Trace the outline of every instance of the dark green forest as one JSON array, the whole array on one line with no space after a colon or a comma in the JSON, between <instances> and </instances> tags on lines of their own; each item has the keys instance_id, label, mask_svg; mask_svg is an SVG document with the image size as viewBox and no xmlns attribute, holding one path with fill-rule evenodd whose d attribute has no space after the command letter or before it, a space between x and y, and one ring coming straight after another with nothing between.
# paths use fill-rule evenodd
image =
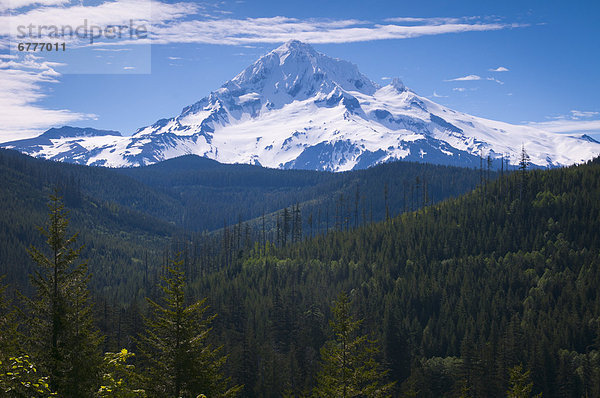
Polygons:
<instances>
[{"instance_id":1,"label":"dark green forest","mask_svg":"<svg viewBox=\"0 0 600 398\"><path fill-rule=\"evenodd\" d=\"M363 319L362 330L371 334L383 344L382 360L389 366L391 379L398 382L396 394L420 396L504 396L510 384L510 369L520 365L529 372L534 391L549 397L600 396L600 298L597 291L600 284L600 163L598 159L586 165L554 170L515 172L458 198L350 231L336 231L281 248L258 247L222 271L207 275L192 283L194 291L209 296L219 315L218 328L232 355L232 374L258 396L278 385L298 392L310 388L319 365L319 347L330 336L327 321L331 316L328 305L339 291L350 292L356 317ZM249 373L243 365L246 356L265 358L262 366Z\"/></svg>"},{"instance_id":2,"label":"dark green forest","mask_svg":"<svg viewBox=\"0 0 600 398\"><path fill-rule=\"evenodd\" d=\"M205 236L218 229L243 230L244 238L277 240L277 220L286 208L294 206L303 212L295 229L296 237L328 230L376 221L469 191L483 179L482 171L411 163L382 165L368 170L338 174L306 171L277 170L245 165L226 165L194 156L186 156L143 168L119 169L88 167L36 159L10 150L0 149L0 260L0 275L6 275L6 282L27 291L31 264L25 250L32 244L41 245L43 241L36 228L45 220L47 196L56 186L64 199L72 225L84 247L82 257L91 259L92 289L111 301L122 303L133 297L142 299L158 280L159 267L166 263L171 241L209 242ZM282 220L279 230L291 239L291 224ZM496 175L486 170L489 180Z\"/></svg>"},{"instance_id":3,"label":"dark green forest","mask_svg":"<svg viewBox=\"0 0 600 398\"><path fill-rule=\"evenodd\" d=\"M527 163L502 175L483 169L472 170L397 162L358 172L337 174L272 170L240 165L221 165L189 156L142 169L114 170L55 164L4 151L0 155L0 170L3 176L0 274L6 274L2 318L3 336L27 334L32 324L14 319L45 319L38 303L47 303L35 282L41 260L27 253L30 244L42 251L48 243L35 227L48 224L47 196L56 186L68 210L69 236L80 230L76 260L87 260L85 271L74 264L63 267L79 287L71 301L90 305L64 309L64 314L85 314L78 341L94 380L71 394L67 375L44 354L57 349L25 344L2 363L20 358L21 364L39 364L40 386L70 396L213 396L270 397L291 396L522 397L599 397L600 389L600 159L577 166L548 170L528 170ZM181 322L182 350L171 350L169 325ZM21 346L16 342L0 337L0 348ZM123 386L123 395L116 394L112 384Z\"/></svg>"}]
</instances>

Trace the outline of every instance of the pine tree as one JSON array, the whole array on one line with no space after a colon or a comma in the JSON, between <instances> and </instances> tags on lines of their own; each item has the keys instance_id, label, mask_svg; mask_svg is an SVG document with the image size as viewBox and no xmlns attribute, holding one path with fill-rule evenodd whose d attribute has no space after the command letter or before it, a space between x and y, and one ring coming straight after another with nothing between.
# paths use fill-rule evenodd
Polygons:
<instances>
[{"instance_id":1,"label":"pine tree","mask_svg":"<svg viewBox=\"0 0 600 398\"><path fill-rule=\"evenodd\" d=\"M214 348L207 340L210 330L210 323L217 315L207 316L206 298L186 306L184 273L181 271L182 261L172 261L167 277L163 278L164 284L161 288L165 305L147 299L153 313L150 319L146 319L146 330L139 340L139 350L146 360L147 390L150 396L161 397L195 397L202 393L211 397L226 396L235 396L242 387L228 388L229 380L222 375L222 367L226 359L221 353L221 347Z\"/></svg>"},{"instance_id":2,"label":"pine tree","mask_svg":"<svg viewBox=\"0 0 600 398\"><path fill-rule=\"evenodd\" d=\"M350 302L346 294L342 292L331 308L335 319L329 323L335 335L335 339L327 342L321 349L321 357L322 361L321 368L317 376L317 386L313 392L313 396L324 397L386 397L391 396L391 390L394 384L384 382L388 372L375 358L380 351L378 344L374 340L369 340L367 335L358 335L358 329L363 320L354 320L350 313Z\"/></svg>"},{"instance_id":3,"label":"pine tree","mask_svg":"<svg viewBox=\"0 0 600 398\"><path fill-rule=\"evenodd\" d=\"M521 157L519 163L519 169L523 172L527 170L530 164L530 158L525 149L524 145L522 145Z\"/></svg>"},{"instance_id":4,"label":"pine tree","mask_svg":"<svg viewBox=\"0 0 600 398\"><path fill-rule=\"evenodd\" d=\"M510 369L510 386L507 392L507 398L528 398L532 397L531 392L533 388L533 384L530 380L530 371L523 371L522 365L517 365ZM542 394L541 393L534 396L536 398L541 398Z\"/></svg>"},{"instance_id":5,"label":"pine tree","mask_svg":"<svg viewBox=\"0 0 600 398\"><path fill-rule=\"evenodd\" d=\"M520 176L520 198L521 200L525 192L527 180L527 170L530 165L530 158L525 149L524 145L522 145L521 157L519 163L519 170L521 171Z\"/></svg>"},{"instance_id":6,"label":"pine tree","mask_svg":"<svg viewBox=\"0 0 600 398\"><path fill-rule=\"evenodd\" d=\"M300 206L297 202L294 212L294 226L295 224L294 232L294 241L297 242L301 241L303 235L302 228L302 215L300 207Z\"/></svg>"},{"instance_id":7,"label":"pine tree","mask_svg":"<svg viewBox=\"0 0 600 398\"><path fill-rule=\"evenodd\" d=\"M101 360L99 349L102 339L98 330L94 325L93 311L87 286L89 276L86 262L78 262L81 247L76 249L72 247L76 242L77 234L67 238L68 221L66 211L60 197L55 193L50 195L49 220L46 227L40 228L40 232L46 237L50 253L49 256L32 246L29 251L31 257L38 267L30 278L36 290L35 298L25 299L29 309L29 342L35 361L48 376L51 389L63 396L74 397L89 396L95 387L99 377L98 368Z\"/></svg>"}]
</instances>

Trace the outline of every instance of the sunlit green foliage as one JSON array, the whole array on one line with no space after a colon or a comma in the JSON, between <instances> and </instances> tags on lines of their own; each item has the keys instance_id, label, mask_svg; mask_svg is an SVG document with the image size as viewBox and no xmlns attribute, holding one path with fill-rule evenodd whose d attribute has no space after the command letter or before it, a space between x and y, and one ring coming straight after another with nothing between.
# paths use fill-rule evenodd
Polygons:
<instances>
[{"instance_id":1,"label":"sunlit green foliage","mask_svg":"<svg viewBox=\"0 0 600 398\"><path fill-rule=\"evenodd\" d=\"M124 348L120 351L115 353L109 352L105 353L102 366L102 384L96 394L96 398L144 398L147 396L145 390L136 387L140 381L140 377L136 375L134 365L126 363L135 355Z\"/></svg>"},{"instance_id":2,"label":"sunlit green foliage","mask_svg":"<svg viewBox=\"0 0 600 398\"><path fill-rule=\"evenodd\" d=\"M17 398L36 398L57 397L58 395L52 391L49 385L47 376L40 376L35 366L27 355L16 357L10 357L6 363L0 362L0 395Z\"/></svg>"},{"instance_id":3,"label":"sunlit green foliage","mask_svg":"<svg viewBox=\"0 0 600 398\"><path fill-rule=\"evenodd\" d=\"M524 371L522 365L517 365L509 370L510 376L510 387L507 393L507 398L528 398L532 397L533 384L530 380L530 370ZM536 398L542 397L542 392L534 396Z\"/></svg>"}]
</instances>

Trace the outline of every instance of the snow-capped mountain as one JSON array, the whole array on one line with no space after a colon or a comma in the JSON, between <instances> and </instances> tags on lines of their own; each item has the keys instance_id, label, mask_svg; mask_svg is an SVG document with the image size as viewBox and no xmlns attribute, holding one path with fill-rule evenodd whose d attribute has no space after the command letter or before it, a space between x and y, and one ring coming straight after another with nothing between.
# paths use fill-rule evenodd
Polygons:
<instances>
[{"instance_id":1,"label":"snow-capped mountain","mask_svg":"<svg viewBox=\"0 0 600 398\"><path fill-rule=\"evenodd\" d=\"M225 163L249 163L272 167L340 171L368 167L378 163L400 159L466 166L479 166L479 155L498 160L504 155L513 164L518 163L522 144L530 156L532 163L541 167L566 165L582 162L600 154L600 144L586 135L570 136L549 133L531 127L508 124L472 116L446 108L416 94L396 79L382 88L359 72L356 66L346 61L331 58L298 41L290 41L262 57L220 88L194 104L184 108L180 115L169 119L162 119L126 137L114 132L71 128L51 129L37 138L6 143L1 146L16 149L34 156L75 163L115 167L144 165L187 154L195 154Z\"/></svg>"}]
</instances>

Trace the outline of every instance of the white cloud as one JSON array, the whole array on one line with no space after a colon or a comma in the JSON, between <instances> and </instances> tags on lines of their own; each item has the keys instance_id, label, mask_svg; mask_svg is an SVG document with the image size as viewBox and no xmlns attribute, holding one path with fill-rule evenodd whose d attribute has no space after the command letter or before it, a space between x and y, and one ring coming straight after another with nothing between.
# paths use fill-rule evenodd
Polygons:
<instances>
[{"instance_id":1,"label":"white cloud","mask_svg":"<svg viewBox=\"0 0 600 398\"><path fill-rule=\"evenodd\" d=\"M433 94L431 95L435 98L445 98L449 96L439 95L441 94L439 94L434 90Z\"/></svg>"},{"instance_id":2,"label":"white cloud","mask_svg":"<svg viewBox=\"0 0 600 398\"><path fill-rule=\"evenodd\" d=\"M34 5L47 6L51 6L62 5L70 2L70 0L0 0L0 11L14 10Z\"/></svg>"},{"instance_id":3,"label":"white cloud","mask_svg":"<svg viewBox=\"0 0 600 398\"><path fill-rule=\"evenodd\" d=\"M327 20L301 20L293 18L279 17L272 18L222 19L205 21L195 20L178 22L154 26L152 36L155 43L200 43L234 45L243 45L261 43L279 43L294 39L310 43L344 43L394 39L405 39L423 36L474 31L484 31L505 29L510 26L496 23L492 24L452 24L405 26L394 24L367 24L363 22L352 20L331 21Z\"/></svg>"},{"instance_id":4,"label":"white cloud","mask_svg":"<svg viewBox=\"0 0 600 398\"><path fill-rule=\"evenodd\" d=\"M154 23L159 25L175 21L198 12L201 8L193 3L177 3L169 4L158 1L151 2L147 0L117 0L108 1L92 6L86 6L79 4L69 6L36 8L22 12L14 12L10 14L0 15L0 36L3 36L0 48L8 46L10 37L17 38L29 37L36 38L41 34L41 38L48 37L52 27L57 27L58 33L62 32L64 26L66 32L82 27L80 31L84 32L83 26L87 26L90 31L92 25L105 29L110 26L130 26L130 22L134 27L144 26L150 31ZM69 43L71 47L77 44L86 46L89 42L89 38L78 38L68 34L59 37ZM123 40L130 37L129 30L125 30L121 39L104 39L111 44L125 44L130 41L136 44L136 40Z\"/></svg>"},{"instance_id":5,"label":"white cloud","mask_svg":"<svg viewBox=\"0 0 600 398\"><path fill-rule=\"evenodd\" d=\"M559 133L579 133L592 132L596 133L600 132L600 120L591 118L597 117L600 113L596 111L586 111L572 110L566 115L547 117L548 121L540 122L526 122L527 125L542 129L547 131Z\"/></svg>"},{"instance_id":6,"label":"white cloud","mask_svg":"<svg viewBox=\"0 0 600 398\"><path fill-rule=\"evenodd\" d=\"M482 80L482 78L480 76L471 74L473 75L469 75L462 77L460 77L452 79L444 80L448 82L455 81L475 81Z\"/></svg>"},{"instance_id":7,"label":"white cloud","mask_svg":"<svg viewBox=\"0 0 600 398\"><path fill-rule=\"evenodd\" d=\"M473 16L469 17L396 17L388 18L384 21L389 22L403 23L424 24L434 25L445 24L455 24L459 23L479 21L485 18Z\"/></svg>"},{"instance_id":8,"label":"white cloud","mask_svg":"<svg viewBox=\"0 0 600 398\"><path fill-rule=\"evenodd\" d=\"M492 77L488 77L487 79L486 77L486 80L491 81L493 81L501 85L505 84L504 83L504 82L499 80Z\"/></svg>"},{"instance_id":9,"label":"white cloud","mask_svg":"<svg viewBox=\"0 0 600 398\"><path fill-rule=\"evenodd\" d=\"M596 116L600 114L600 112L592 111L587 111L571 110L570 112L572 117L576 119L585 118L590 118Z\"/></svg>"},{"instance_id":10,"label":"white cloud","mask_svg":"<svg viewBox=\"0 0 600 398\"><path fill-rule=\"evenodd\" d=\"M527 125L547 131L558 133L575 133L596 132L600 132L600 120L583 120L561 119L543 122L528 122Z\"/></svg>"},{"instance_id":11,"label":"white cloud","mask_svg":"<svg viewBox=\"0 0 600 398\"><path fill-rule=\"evenodd\" d=\"M135 44L195 43L246 46L262 43L281 43L295 38L310 43L343 43L395 39L403 39L423 36L478 31L509 29L526 25L502 23L498 18L480 17L425 18L403 17L386 19L383 24L353 19L301 19L282 17L237 19L222 17L229 12L221 9L223 2L204 3L190 2L178 2L168 3L157 0L120 0L106 1L86 7L82 2L70 2L66 0L0 0L0 4L10 4L13 9L20 9L27 5L44 5L40 7L14 12L10 15L0 15L0 48L8 48L10 43L9 36L16 37L18 26L66 26L77 27L87 21L89 25L104 27L112 25L127 25L129 21L146 22L149 29L149 39L107 40L105 44L116 46ZM87 40L77 40L66 37L67 44L72 48L87 44Z\"/></svg>"},{"instance_id":12,"label":"white cloud","mask_svg":"<svg viewBox=\"0 0 600 398\"><path fill-rule=\"evenodd\" d=\"M125 70L133 70L136 68L131 66L130 66L126 66L122 68Z\"/></svg>"},{"instance_id":13,"label":"white cloud","mask_svg":"<svg viewBox=\"0 0 600 398\"><path fill-rule=\"evenodd\" d=\"M500 66L496 68L493 68L489 69L489 71L494 72L506 72L510 70L506 67Z\"/></svg>"},{"instance_id":14,"label":"white cloud","mask_svg":"<svg viewBox=\"0 0 600 398\"><path fill-rule=\"evenodd\" d=\"M476 87L468 88L460 87L456 87L452 89L453 91L460 92L472 91L476 91L479 89Z\"/></svg>"},{"instance_id":15,"label":"white cloud","mask_svg":"<svg viewBox=\"0 0 600 398\"><path fill-rule=\"evenodd\" d=\"M131 49L129 48L93 48L92 50L96 51L107 52L118 52L131 51Z\"/></svg>"},{"instance_id":16,"label":"white cloud","mask_svg":"<svg viewBox=\"0 0 600 398\"><path fill-rule=\"evenodd\" d=\"M189 2L165 3L158 1L152 1L151 19L148 0L117 0L103 2L93 6L76 5L55 7L44 7L4 16L0 16L0 35L17 35L18 26L79 26L87 19L88 24L103 27L111 25L127 24L131 20L151 23L149 36L153 43L161 44L170 43L196 43L246 46L261 43L280 43L293 39L314 43L343 43L395 39L405 39L423 36L478 31L489 31L514 28L522 25L508 24L497 22L482 22L474 17L456 18L393 18L381 23L377 23L352 19L299 19L280 16L267 18L251 18L243 19L207 17L201 5ZM132 43L147 44L149 40L113 40L111 44L127 44ZM50 2L63 0L41 0ZM18 0L23 2L35 0Z\"/></svg>"},{"instance_id":17,"label":"white cloud","mask_svg":"<svg viewBox=\"0 0 600 398\"><path fill-rule=\"evenodd\" d=\"M46 96L42 85L58 82L59 73L54 69L61 64L42 61L39 57L29 54L20 59L12 58L8 61L0 58L0 142L26 138L35 136L52 126L60 125L77 120L81 120L95 118L95 115L78 113L65 109L49 109L37 104L38 101Z\"/></svg>"},{"instance_id":18,"label":"white cloud","mask_svg":"<svg viewBox=\"0 0 600 398\"><path fill-rule=\"evenodd\" d=\"M482 78L481 76L472 74L471 75L445 80L446 82L465 81L475 81L486 80L495 82L501 85L505 83L501 81L492 77Z\"/></svg>"},{"instance_id":19,"label":"white cloud","mask_svg":"<svg viewBox=\"0 0 600 398\"><path fill-rule=\"evenodd\" d=\"M169 56L168 59L171 60L179 60L183 59L181 57Z\"/></svg>"},{"instance_id":20,"label":"white cloud","mask_svg":"<svg viewBox=\"0 0 600 398\"><path fill-rule=\"evenodd\" d=\"M390 80L393 78L385 76L380 78L382 79L380 80Z\"/></svg>"}]
</instances>

